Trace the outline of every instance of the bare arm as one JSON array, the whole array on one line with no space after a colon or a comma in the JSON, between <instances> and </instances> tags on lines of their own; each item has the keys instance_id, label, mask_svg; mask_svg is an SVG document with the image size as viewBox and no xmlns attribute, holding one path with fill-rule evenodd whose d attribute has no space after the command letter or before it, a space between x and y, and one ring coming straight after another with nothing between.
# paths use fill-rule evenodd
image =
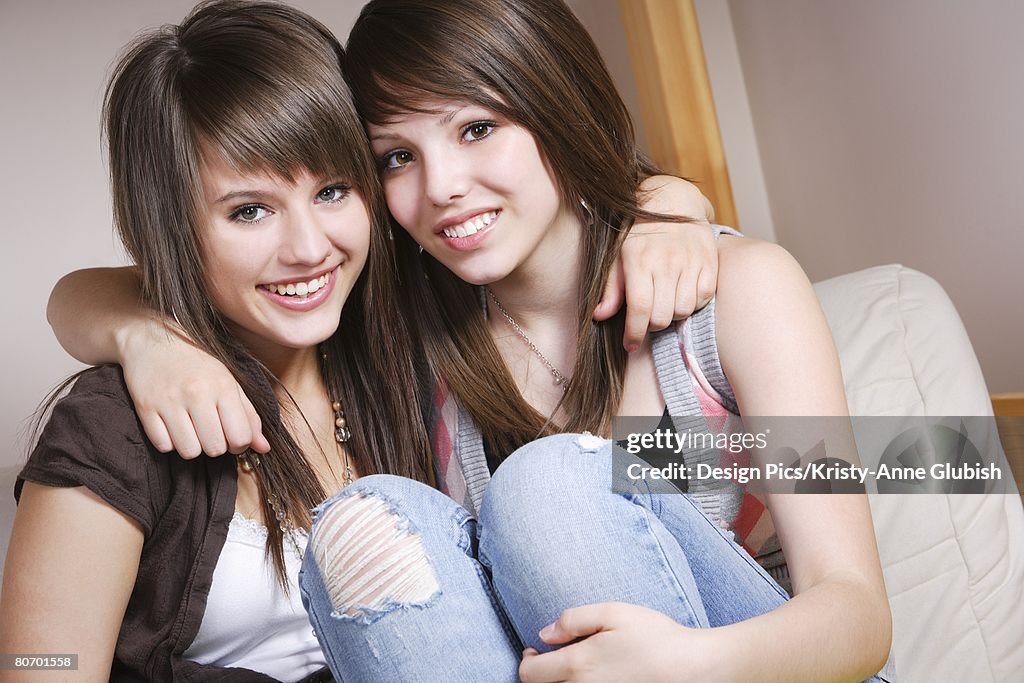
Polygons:
<instances>
[{"instance_id":1,"label":"bare arm","mask_svg":"<svg viewBox=\"0 0 1024 683\"><path fill-rule=\"evenodd\" d=\"M45 653L78 654L78 672L68 672L68 681L107 681L119 630L136 578L143 542L143 532L138 523L106 504L84 487L54 488L26 482L17 511L5 565L0 608L0 653ZM6 671L4 681L55 681L55 671L18 673Z\"/></svg>"},{"instance_id":2,"label":"bare arm","mask_svg":"<svg viewBox=\"0 0 1024 683\"><path fill-rule=\"evenodd\" d=\"M886 661L891 641L891 619L867 500L864 495L768 494L767 503L782 542L793 577L796 597L768 614L720 629L730 643L743 643L756 657L733 658L735 680L823 681L862 680L878 671ZM831 334L809 282L794 259L778 246L749 239L723 238L721 281L717 301L718 337L723 366L734 388L743 416L843 416L848 413L840 367Z\"/></svg>"},{"instance_id":3,"label":"bare arm","mask_svg":"<svg viewBox=\"0 0 1024 683\"><path fill-rule=\"evenodd\" d=\"M151 334L165 330L154 314L146 310L140 302L140 281L136 269L127 267L87 269L73 272L61 278L52 291L47 308L47 318L61 346L71 355L81 362L89 364L121 363L120 350L129 342L127 338L147 331Z\"/></svg>"},{"instance_id":4,"label":"bare arm","mask_svg":"<svg viewBox=\"0 0 1024 683\"><path fill-rule=\"evenodd\" d=\"M654 681L705 680L728 681L861 681L879 671L886 661L891 641L891 618L866 498L862 495L775 494L767 501L784 547L797 595L769 613L726 626L701 629L686 628L659 612L629 604L603 603L568 609L540 635L547 644L572 644L547 654L527 649L519 672L524 681L591 681L631 677ZM749 431L749 416L842 416L848 413L838 360L827 324L808 281L795 261L782 248L753 239L721 238L721 273L716 306L718 344L724 369L734 389Z\"/></svg>"},{"instance_id":5,"label":"bare arm","mask_svg":"<svg viewBox=\"0 0 1024 683\"><path fill-rule=\"evenodd\" d=\"M145 307L140 301L140 282L135 268L98 268L73 272L59 280L50 296L47 317L59 342L75 358L86 363L120 363L124 369L126 382L138 415L149 439L162 452L175 451L184 458L196 457L201 453L214 456L228 452L239 453L250 447L260 452L269 451L269 445L262 433L260 419L235 379L220 362L192 344L177 325Z\"/></svg>"},{"instance_id":6,"label":"bare arm","mask_svg":"<svg viewBox=\"0 0 1024 683\"><path fill-rule=\"evenodd\" d=\"M605 320L615 314L626 299L626 327L623 343L626 350L636 350L648 331L660 330L704 306L714 294L717 282L718 256L715 241L707 223L713 218L712 206L692 183L670 176L652 176L641 184L640 204L650 212L694 218L696 223L678 223L655 221L637 221L624 241L619 259L610 274L603 298L595 312L594 319Z\"/></svg>"}]
</instances>

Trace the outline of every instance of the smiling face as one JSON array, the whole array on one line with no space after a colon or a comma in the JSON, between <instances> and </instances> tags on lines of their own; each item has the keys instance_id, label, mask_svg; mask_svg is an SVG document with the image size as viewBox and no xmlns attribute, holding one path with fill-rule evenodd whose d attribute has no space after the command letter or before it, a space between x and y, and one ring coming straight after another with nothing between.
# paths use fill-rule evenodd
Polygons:
<instances>
[{"instance_id":1,"label":"smiling face","mask_svg":"<svg viewBox=\"0 0 1024 683\"><path fill-rule=\"evenodd\" d=\"M338 327L341 310L365 263L370 242L370 218L362 197L340 178L317 178L304 171L295 175L294 184L276 176L259 173L241 174L216 155L206 154L201 170L203 200L200 207L205 225L202 235L202 253L206 284L213 306L228 320L237 336L260 356L260 350L299 349L309 348L327 339Z\"/></svg>"},{"instance_id":2,"label":"smiling face","mask_svg":"<svg viewBox=\"0 0 1024 683\"><path fill-rule=\"evenodd\" d=\"M401 115L381 125L368 125L372 145L379 163L387 204L396 221L428 252L466 282L492 285L506 278L553 267L575 252L580 226L573 213L566 210L552 171L530 131L480 106L449 102L428 103L429 112Z\"/></svg>"}]
</instances>

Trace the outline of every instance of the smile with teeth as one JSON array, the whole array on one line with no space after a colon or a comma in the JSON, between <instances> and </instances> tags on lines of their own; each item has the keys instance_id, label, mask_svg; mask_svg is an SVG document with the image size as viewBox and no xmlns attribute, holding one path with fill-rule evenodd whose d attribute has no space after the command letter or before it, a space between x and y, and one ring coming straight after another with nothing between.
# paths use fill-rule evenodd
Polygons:
<instances>
[{"instance_id":1,"label":"smile with teeth","mask_svg":"<svg viewBox=\"0 0 1024 683\"><path fill-rule=\"evenodd\" d=\"M498 215L498 211L491 211L474 217L458 225L449 227L443 229L443 233L449 238L466 237L476 233L491 223Z\"/></svg>"},{"instance_id":2,"label":"smile with teeth","mask_svg":"<svg viewBox=\"0 0 1024 683\"><path fill-rule=\"evenodd\" d=\"M331 271L317 278L307 281L282 284L272 284L263 286L271 292L281 295L303 297L314 293L325 286L330 280Z\"/></svg>"}]
</instances>

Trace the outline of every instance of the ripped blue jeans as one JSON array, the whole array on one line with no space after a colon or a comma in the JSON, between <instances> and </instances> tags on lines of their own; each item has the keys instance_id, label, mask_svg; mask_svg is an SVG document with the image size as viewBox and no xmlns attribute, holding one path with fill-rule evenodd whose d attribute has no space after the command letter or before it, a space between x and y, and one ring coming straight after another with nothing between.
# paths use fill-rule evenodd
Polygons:
<instances>
[{"instance_id":1,"label":"ripped blue jeans","mask_svg":"<svg viewBox=\"0 0 1024 683\"><path fill-rule=\"evenodd\" d=\"M361 478L318 507L299 581L303 600L334 677L345 682L378 681L516 681L523 646L549 651L537 632L569 607L614 600L653 608L690 627L712 627L737 622L770 611L787 600L786 593L687 496L612 492L610 443L590 436L556 435L528 444L504 461L489 484L478 519L441 492L406 478L380 474Z\"/></svg>"}]
</instances>

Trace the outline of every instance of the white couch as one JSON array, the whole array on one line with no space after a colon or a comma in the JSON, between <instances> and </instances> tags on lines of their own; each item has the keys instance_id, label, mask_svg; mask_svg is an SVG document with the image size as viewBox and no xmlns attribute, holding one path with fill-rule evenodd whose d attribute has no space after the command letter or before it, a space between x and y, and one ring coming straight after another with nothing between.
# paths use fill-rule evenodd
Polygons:
<instances>
[{"instance_id":1,"label":"white couch","mask_svg":"<svg viewBox=\"0 0 1024 683\"><path fill-rule=\"evenodd\" d=\"M1024 681L1024 515L1019 494L1004 495L871 495L870 501L894 622L894 647L898 680L905 682L969 681L973 683ZM988 393L967 334L948 296L932 278L900 265L877 267L818 283L815 287L837 342L851 415L883 415L979 416L992 414Z\"/></svg>"},{"instance_id":2,"label":"white couch","mask_svg":"<svg viewBox=\"0 0 1024 683\"><path fill-rule=\"evenodd\" d=\"M934 495L871 495L872 511L894 618L894 648L900 682L969 681L973 683L1019 681L1024 677L1024 516L1019 495L950 496ZM986 385L962 323L945 292L932 278L898 265L873 268L821 282L815 286L839 348L851 413L857 415L991 415ZM0 471L0 553L5 554L13 511L12 489L17 468Z\"/></svg>"}]
</instances>

